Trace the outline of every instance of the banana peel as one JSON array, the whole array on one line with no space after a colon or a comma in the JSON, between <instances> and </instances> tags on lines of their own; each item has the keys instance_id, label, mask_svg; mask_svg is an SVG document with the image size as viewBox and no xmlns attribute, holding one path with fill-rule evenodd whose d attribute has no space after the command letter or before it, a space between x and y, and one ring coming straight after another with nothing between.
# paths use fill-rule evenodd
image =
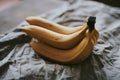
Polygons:
<instances>
[{"instance_id":1,"label":"banana peel","mask_svg":"<svg viewBox=\"0 0 120 80\"><path fill-rule=\"evenodd\" d=\"M93 32L87 32L84 39L75 47L71 49L65 50L55 48L44 43L40 42L31 42L30 45L38 54L53 61L63 64L75 64L79 63L87 58L91 53L96 42L98 41L96 40L98 38L93 34L96 34L96 31L91 31ZM96 38L96 39L92 39L95 38Z\"/></svg>"},{"instance_id":2,"label":"banana peel","mask_svg":"<svg viewBox=\"0 0 120 80\"><path fill-rule=\"evenodd\" d=\"M32 37L38 39L38 42L32 41L30 44L30 45L37 53L46 58L53 61L64 64L75 64L79 63L87 58L91 53L99 37L99 33L95 28L95 17L89 17L87 23L83 25L83 27L82 28L78 27L69 29L67 27L54 23L47 21L43 19L33 18L34 17L26 19L29 24L33 24L32 25L25 27L22 28L24 32L25 32ZM71 30L71 32L69 32L67 31ZM73 44L77 44L75 45L73 47ZM66 31L67 33L63 33ZM79 33L79 38L78 36ZM38 26L35 26L36 25ZM58 30L60 31L57 31ZM76 34L78 35L75 35Z\"/></svg>"},{"instance_id":3,"label":"banana peel","mask_svg":"<svg viewBox=\"0 0 120 80\"><path fill-rule=\"evenodd\" d=\"M83 26L71 27L64 26L51 21L40 17L36 17L32 16L31 17L27 17L26 20L30 25L34 25L42 27L53 31L58 33L65 34L71 34L78 31L82 30L82 29L84 25Z\"/></svg>"},{"instance_id":4,"label":"banana peel","mask_svg":"<svg viewBox=\"0 0 120 80\"><path fill-rule=\"evenodd\" d=\"M85 32L87 31L88 27L88 26L86 23L81 30L76 32L72 34L67 34L69 35L62 34L49 30L45 28L32 25L27 26L23 27L22 26L22 30L28 34L30 36L37 39L37 40L42 41L48 44L49 45L50 45L56 48L63 49L69 49L75 47L85 36Z\"/></svg>"}]
</instances>

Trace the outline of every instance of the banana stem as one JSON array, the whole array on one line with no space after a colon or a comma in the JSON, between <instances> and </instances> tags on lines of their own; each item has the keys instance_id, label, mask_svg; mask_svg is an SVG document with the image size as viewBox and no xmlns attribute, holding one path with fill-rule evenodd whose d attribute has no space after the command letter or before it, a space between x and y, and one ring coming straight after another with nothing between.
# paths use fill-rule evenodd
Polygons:
<instances>
[{"instance_id":1,"label":"banana stem","mask_svg":"<svg viewBox=\"0 0 120 80\"><path fill-rule=\"evenodd\" d=\"M94 30L96 19L96 17L91 16L88 18L88 22L87 23L89 27L89 31L92 32Z\"/></svg>"}]
</instances>

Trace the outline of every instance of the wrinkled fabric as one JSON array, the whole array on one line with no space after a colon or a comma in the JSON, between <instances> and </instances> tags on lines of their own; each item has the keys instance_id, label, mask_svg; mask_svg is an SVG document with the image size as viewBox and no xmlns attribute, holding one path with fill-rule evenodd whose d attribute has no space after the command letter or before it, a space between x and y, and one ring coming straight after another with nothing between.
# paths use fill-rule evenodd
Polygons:
<instances>
[{"instance_id":1,"label":"wrinkled fabric","mask_svg":"<svg viewBox=\"0 0 120 80\"><path fill-rule=\"evenodd\" d=\"M97 17L96 24L96 29L100 32L100 36L97 43L94 48L92 54L84 61L79 64L73 65L64 65L55 63L44 59L39 55L30 47L29 43L32 39L19 29L22 25L28 25L25 21L16 28L10 32L5 34L0 35L0 80L119 80L120 76L120 25L120 9L117 7L112 7L99 2L94 1L80 0L62 0L65 1L65 4L56 9L41 15L40 16L47 19L66 26L72 27L81 25L85 23L87 17L91 16L95 16Z\"/></svg>"}]
</instances>

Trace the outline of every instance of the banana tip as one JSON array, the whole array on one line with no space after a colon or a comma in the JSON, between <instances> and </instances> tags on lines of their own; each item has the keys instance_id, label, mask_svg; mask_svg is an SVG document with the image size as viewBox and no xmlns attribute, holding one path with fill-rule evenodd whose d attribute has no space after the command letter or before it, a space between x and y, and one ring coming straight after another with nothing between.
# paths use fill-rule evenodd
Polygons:
<instances>
[{"instance_id":1,"label":"banana tip","mask_svg":"<svg viewBox=\"0 0 120 80\"><path fill-rule=\"evenodd\" d=\"M29 45L32 46L33 44L33 42L30 42Z\"/></svg>"},{"instance_id":2,"label":"banana tip","mask_svg":"<svg viewBox=\"0 0 120 80\"><path fill-rule=\"evenodd\" d=\"M28 22L30 21L28 20L32 20L30 19L32 18L28 17L24 19Z\"/></svg>"},{"instance_id":3,"label":"banana tip","mask_svg":"<svg viewBox=\"0 0 120 80\"><path fill-rule=\"evenodd\" d=\"M21 30L25 32L30 30L29 29L27 26L23 26L25 27L21 27Z\"/></svg>"},{"instance_id":4,"label":"banana tip","mask_svg":"<svg viewBox=\"0 0 120 80\"><path fill-rule=\"evenodd\" d=\"M37 43L38 42L32 41L29 43L30 47L34 48L34 45L35 47Z\"/></svg>"}]
</instances>

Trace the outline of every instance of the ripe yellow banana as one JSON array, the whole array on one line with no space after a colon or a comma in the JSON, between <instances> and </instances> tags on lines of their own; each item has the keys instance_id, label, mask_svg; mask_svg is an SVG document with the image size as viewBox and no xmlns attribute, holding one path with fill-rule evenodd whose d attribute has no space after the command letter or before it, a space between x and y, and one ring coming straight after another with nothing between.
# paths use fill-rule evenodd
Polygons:
<instances>
[{"instance_id":1,"label":"ripe yellow banana","mask_svg":"<svg viewBox=\"0 0 120 80\"><path fill-rule=\"evenodd\" d=\"M69 34L82 30L83 27L82 26L74 27L66 27L59 24L53 22L40 17L27 17L26 20L30 25L35 25L43 27L56 32L63 34ZM84 25L83 24L83 26L84 26Z\"/></svg>"},{"instance_id":2,"label":"ripe yellow banana","mask_svg":"<svg viewBox=\"0 0 120 80\"><path fill-rule=\"evenodd\" d=\"M95 28L91 33L91 31L87 31L83 40L80 42L79 43L77 46L71 49L65 50L54 48L44 43L40 42L31 42L30 45L36 52L42 56L51 60L57 62L64 64L74 64L79 63L87 58L91 53L95 44L93 43L96 43L97 36L95 36L96 32ZM94 39L92 38L96 37L96 39Z\"/></svg>"},{"instance_id":3,"label":"ripe yellow banana","mask_svg":"<svg viewBox=\"0 0 120 80\"><path fill-rule=\"evenodd\" d=\"M86 30L87 30L88 26L89 25L85 24L82 29L82 30L75 32L72 34L67 34L69 35L62 34L55 32L52 31L45 28L40 27L31 25L24 27L22 27L22 30L28 34L28 35L37 39L41 41L43 41L48 44L54 47L61 49L69 49L75 46L84 38Z\"/></svg>"},{"instance_id":4,"label":"ripe yellow banana","mask_svg":"<svg viewBox=\"0 0 120 80\"><path fill-rule=\"evenodd\" d=\"M94 36L92 38L92 43L95 45L99 37L99 33L95 28L94 32Z\"/></svg>"}]
</instances>

